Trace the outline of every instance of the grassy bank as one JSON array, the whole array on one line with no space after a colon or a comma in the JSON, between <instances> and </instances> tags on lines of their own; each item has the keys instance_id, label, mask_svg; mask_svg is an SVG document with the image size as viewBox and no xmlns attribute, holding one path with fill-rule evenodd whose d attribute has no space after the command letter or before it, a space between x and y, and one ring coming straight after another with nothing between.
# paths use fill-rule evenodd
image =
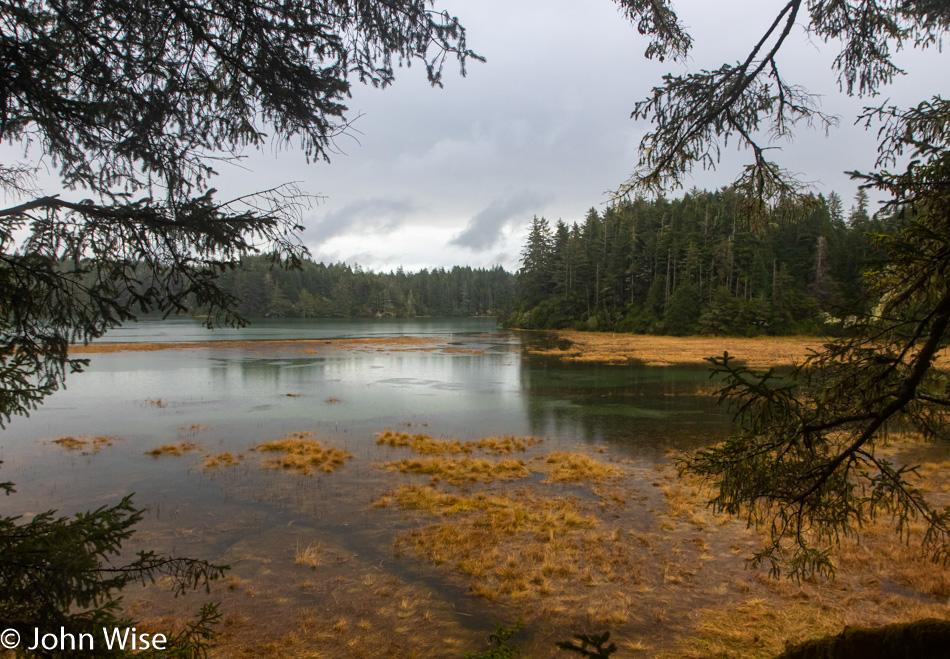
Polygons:
<instances>
[{"instance_id":1,"label":"grassy bank","mask_svg":"<svg viewBox=\"0 0 950 659\"><path fill-rule=\"evenodd\" d=\"M746 338L736 337L684 337L584 332L564 330L553 332L562 345L552 348L527 348L529 354L555 357L566 362L621 364L633 363L651 366L664 366L686 364L703 364L708 357L722 355L725 350L752 368L792 365L804 361L810 350L819 349L824 342L824 338L803 336Z\"/></svg>"}]
</instances>

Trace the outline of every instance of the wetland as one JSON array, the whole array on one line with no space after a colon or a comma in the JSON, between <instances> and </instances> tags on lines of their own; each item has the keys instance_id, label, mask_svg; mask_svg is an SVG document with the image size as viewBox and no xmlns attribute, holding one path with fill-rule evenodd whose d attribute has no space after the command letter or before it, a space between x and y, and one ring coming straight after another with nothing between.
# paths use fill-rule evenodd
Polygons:
<instances>
[{"instance_id":1,"label":"wetland","mask_svg":"<svg viewBox=\"0 0 950 659\"><path fill-rule=\"evenodd\" d=\"M206 332L195 321L144 322L112 332L99 344L77 350L92 361L27 419L17 419L3 432L0 459L18 491L3 503L30 516L53 508L66 515L114 503L129 492L147 513L127 551L148 548L228 564L231 571L210 590L174 599L161 582L125 593L124 606L149 631L162 634L182 624L205 600L220 601L223 616L213 656L454 657L485 649L495 622L526 627L512 637L529 657L567 656L553 645L575 633L611 630L620 656L773 656L788 641L841 630L840 626L946 616L950 576L877 525L841 547L838 578L792 583L749 567L745 560L762 541L742 520L714 515L706 506L704 486L676 472L675 454L715 443L731 431L730 412L719 407L706 368L693 357L686 343L662 339L662 359L644 359L600 338L597 349L622 357L622 364L574 358L579 337L500 331L492 319L419 320L262 322L240 332ZM921 484L939 498L948 496L940 475L944 456L909 439L890 448L895 458L921 461ZM757 350L783 364L806 352L807 345L787 343ZM727 348L741 358L744 343Z\"/></svg>"}]
</instances>

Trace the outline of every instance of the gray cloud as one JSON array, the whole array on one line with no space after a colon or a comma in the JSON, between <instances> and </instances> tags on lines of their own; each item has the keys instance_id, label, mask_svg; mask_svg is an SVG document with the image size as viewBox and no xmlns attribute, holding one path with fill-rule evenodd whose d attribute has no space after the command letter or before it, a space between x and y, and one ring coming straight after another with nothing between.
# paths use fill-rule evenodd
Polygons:
<instances>
[{"instance_id":1,"label":"gray cloud","mask_svg":"<svg viewBox=\"0 0 950 659\"><path fill-rule=\"evenodd\" d=\"M327 213L324 218L308 224L308 238L315 239L316 243L321 243L333 237L352 232L358 229L371 229L382 232L390 232L403 225L410 214L418 210L418 206L409 198L388 199L371 197L353 201L336 210Z\"/></svg>"},{"instance_id":2,"label":"gray cloud","mask_svg":"<svg viewBox=\"0 0 950 659\"><path fill-rule=\"evenodd\" d=\"M484 251L496 245L500 239L503 229L514 220L520 220L524 219L523 215L539 205L540 201L537 195L528 191L523 191L505 198L497 199L470 219L465 229L451 240L450 244L468 248L474 251Z\"/></svg>"}]
</instances>

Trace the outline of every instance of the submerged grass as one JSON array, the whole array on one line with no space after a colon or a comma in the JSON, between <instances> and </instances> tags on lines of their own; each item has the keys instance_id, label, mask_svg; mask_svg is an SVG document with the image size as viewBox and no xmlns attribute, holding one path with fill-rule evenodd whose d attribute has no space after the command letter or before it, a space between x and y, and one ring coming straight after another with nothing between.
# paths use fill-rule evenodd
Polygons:
<instances>
[{"instance_id":1,"label":"submerged grass","mask_svg":"<svg viewBox=\"0 0 950 659\"><path fill-rule=\"evenodd\" d=\"M679 475L673 465L611 460L610 450L580 449L527 459L525 469L544 470L545 479L476 486L466 479L453 486L443 473L482 460L463 451L387 464L397 473L434 474L408 465L438 465L438 485L396 483L376 500L369 518L378 520L385 548L392 537L395 562L411 561L390 571L388 559L366 559L334 543L333 536L316 536L309 528L289 543L261 542L260 558L239 560L240 584L222 584L213 595L249 613L255 624L241 623L240 612L229 618L213 657L341 656L462 656L488 634L476 620L524 618L530 638L518 641L527 657L561 657L553 643L574 631L599 632L609 629L621 650L616 656L688 657L772 657L791 642L840 631L845 624L865 626L924 617L949 617L950 571L927 560L918 547L901 544L885 524L869 524L860 541L844 540L834 553L840 569L837 581L814 578L799 584L771 579L747 566L743 558L761 546L761 537L738 520L718 517L704 507L711 493L699 482ZM941 468L923 466L919 485L941 497ZM443 449L452 442L424 436L420 447ZM391 433L396 444L409 449L417 436ZM295 433L283 439L312 442L312 433ZM407 582L395 574L421 575L418 581Z\"/></svg>"},{"instance_id":2,"label":"submerged grass","mask_svg":"<svg viewBox=\"0 0 950 659\"><path fill-rule=\"evenodd\" d=\"M166 444L145 452L145 454L155 458L167 456L179 456L202 449L201 445L193 442L182 442L175 444Z\"/></svg>"},{"instance_id":3,"label":"submerged grass","mask_svg":"<svg viewBox=\"0 0 950 659\"><path fill-rule=\"evenodd\" d=\"M321 556L323 549L320 542L313 544L309 544L305 547L301 548L299 544L296 549L295 556L295 563L299 565L304 565L312 569L316 569L321 563Z\"/></svg>"},{"instance_id":4,"label":"submerged grass","mask_svg":"<svg viewBox=\"0 0 950 659\"><path fill-rule=\"evenodd\" d=\"M245 460L245 456L242 454L234 455L228 452L215 455L209 454L204 457L203 469L207 470L214 469L221 467L229 467L237 465Z\"/></svg>"},{"instance_id":5,"label":"submerged grass","mask_svg":"<svg viewBox=\"0 0 950 659\"><path fill-rule=\"evenodd\" d=\"M388 430L377 434L377 444L407 448L421 455L470 454L477 450L490 455L510 454L515 451L522 452L544 440L534 437L517 437L513 436L489 437L476 441L461 442L457 440L438 440L426 434L413 434Z\"/></svg>"},{"instance_id":6,"label":"submerged grass","mask_svg":"<svg viewBox=\"0 0 950 659\"><path fill-rule=\"evenodd\" d=\"M92 437L82 436L78 437L68 436L64 436L52 441L52 443L71 451L78 450L87 453L98 453L104 448L110 447L120 438L113 436L98 436Z\"/></svg>"},{"instance_id":7,"label":"submerged grass","mask_svg":"<svg viewBox=\"0 0 950 659\"><path fill-rule=\"evenodd\" d=\"M318 440L312 439L314 432L293 432L280 439L263 443L250 449L263 453L276 453L280 456L265 460L263 467L271 469L293 470L305 475L310 475L315 470L331 473L345 464L353 456L348 451L332 447L323 447Z\"/></svg>"}]
</instances>

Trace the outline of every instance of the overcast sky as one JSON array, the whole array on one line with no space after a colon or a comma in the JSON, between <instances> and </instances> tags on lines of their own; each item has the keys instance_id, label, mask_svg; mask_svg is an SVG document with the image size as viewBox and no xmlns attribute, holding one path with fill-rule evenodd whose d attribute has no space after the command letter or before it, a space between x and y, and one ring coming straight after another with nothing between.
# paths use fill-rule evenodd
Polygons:
<instances>
[{"instance_id":1,"label":"overcast sky","mask_svg":"<svg viewBox=\"0 0 950 659\"><path fill-rule=\"evenodd\" d=\"M467 29L469 46L488 60L470 63L464 79L448 63L444 89L429 88L421 66L398 70L395 84L384 91L356 85L348 104L354 130L337 141L338 152L329 163L307 164L298 153L283 151L250 154L244 170L222 165L215 187L234 196L291 180L325 199L304 213L305 239L315 261L343 261L376 270L464 265L516 269L527 226L534 215L580 222L591 206L602 210L609 196L631 173L637 159L637 144L649 125L629 119L635 102L646 97L664 73L711 68L743 58L787 0L683 0L673 3L695 39L695 48L685 64L651 62L642 56L647 43L608 0L438 0L437 5L458 16ZM817 192L839 191L848 207L856 189L842 171L872 167L875 144L874 135L850 126L858 108L870 101L840 96L830 66L836 52L833 46L810 42L802 29L797 31L782 56L786 77L825 95L823 110L842 116L841 126L829 135L804 129L775 159L814 184ZM885 92L898 105L914 104L936 93L947 95L948 77L933 55L910 55L903 60L911 74ZM695 172L692 185L713 189L732 182L749 154L729 152L717 172Z\"/></svg>"}]
</instances>

